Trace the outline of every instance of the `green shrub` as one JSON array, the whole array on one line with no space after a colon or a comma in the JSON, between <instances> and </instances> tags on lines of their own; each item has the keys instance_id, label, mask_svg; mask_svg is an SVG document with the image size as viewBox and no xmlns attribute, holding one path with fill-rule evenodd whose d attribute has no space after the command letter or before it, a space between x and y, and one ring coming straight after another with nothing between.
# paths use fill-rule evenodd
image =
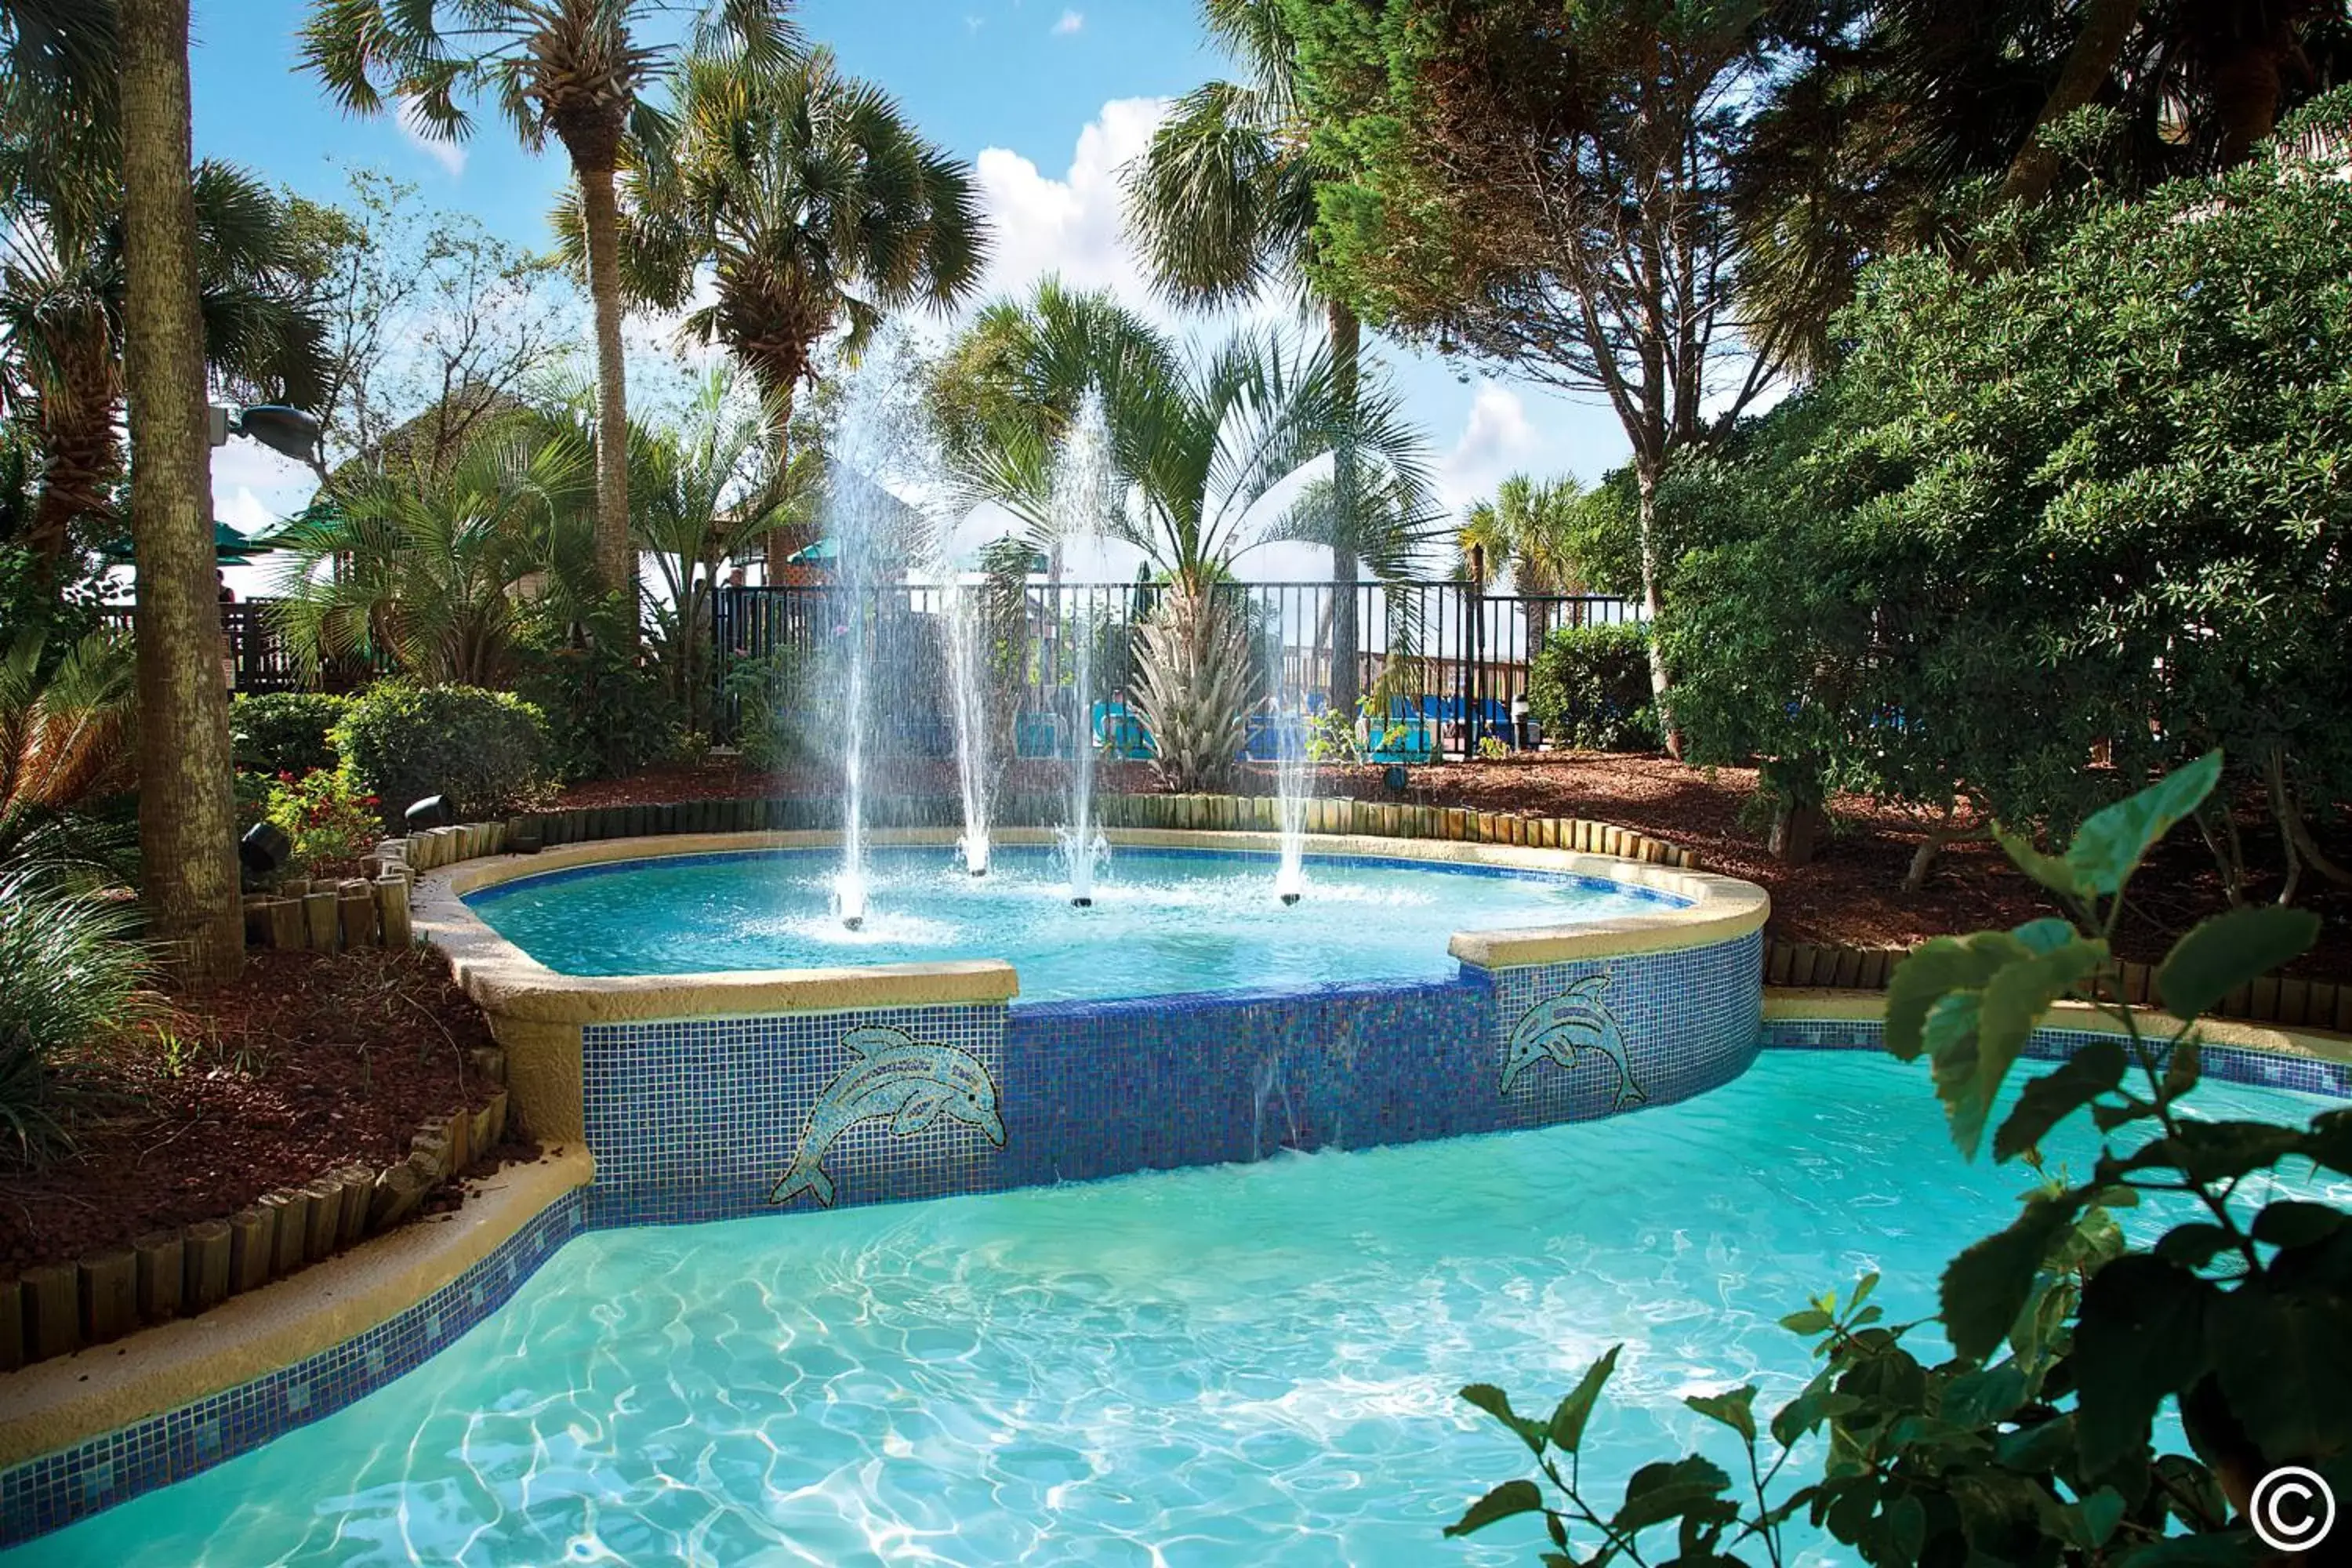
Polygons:
<instances>
[{"instance_id":1,"label":"green shrub","mask_svg":"<svg viewBox=\"0 0 2352 1568\"><path fill-rule=\"evenodd\" d=\"M581 647L526 641L518 652L516 692L541 712L550 733L550 769L564 783L624 775L676 755L683 727L677 705L656 670L644 667L630 650L616 643L598 640Z\"/></svg>"},{"instance_id":2,"label":"green shrub","mask_svg":"<svg viewBox=\"0 0 2352 1568\"><path fill-rule=\"evenodd\" d=\"M338 761L331 733L349 708L349 698L309 691L236 696L232 701L231 721L236 763L268 775L335 768Z\"/></svg>"},{"instance_id":3,"label":"green shrub","mask_svg":"<svg viewBox=\"0 0 2352 1568\"><path fill-rule=\"evenodd\" d=\"M740 704L735 745L747 764L761 771L773 771L807 756L810 748L801 728L809 660L803 649L781 645L768 655L737 661L730 668L725 683L726 695Z\"/></svg>"},{"instance_id":4,"label":"green shrub","mask_svg":"<svg viewBox=\"0 0 2352 1568\"><path fill-rule=\"evenodd\" d=\"M2155 843L2209 802L2223 770L2217 752L2089 817L2062 854L2004 829L2001 847L2069 916L1923 943L1894 972L1885 1005L1885 1048L1905 1062L1923 1058L1959 1154L2026 1165L2032 1184L2007 1228L1957 1253L1943 1270L1935 1319L1896 1322L1872 1302L1875 1272L1780 1320L1812 1348L1818 1371L1793 1398L1768 1415L1757 1383L1681 1401L1714 1426L1696 1450L1635 1468L1622 1504L1583 1490L1579 1470L1594 1408L1623 1347L1610 1349L1549 1415L1517 1412L1499 1386L1473 1384L1462 1394L1526 1444L1536 1473L1495 1487L1444 1533L1457 1537L1515 1520L1544 1563L1782 1563L1795 1555L1783 1532L1802 1517L1848 1550L1807 1554L1890 1568L1992 1563L2122 1568L2304 1561L2259 1551L2242 1519L2258 1478L2278 1467L2306 1466L2338 1497L2352 1487L2352 1414L2341 1347L2352 1341L2352 1300L2343 1289L2352 1226L2340 1194L2352 1164L2352 1110L2324 1109L2312 1121L2224 1120L2183 1103L2201 1081L2200 1015L2315 944L2319 918L2273 905L2239 907L2188 930L2153 975L2163 1015L2134 1007L2112 942L2129 881ZM2112 1024L2006 1097L2033 1032L2066 999L2091 1005ZM2041 1146L2054 1128L2081 1117L2099 1130L2102 1151L2085 1170L2044 1161ZM2288 1506L2270 1517L2294 1529L2307 1517ZM2162 1430L2177 1420L2188 1454Z\"/></svg>"},{"instance_id":5,"label":"green shrub","mask_svg":"<svg viewBox=\"0 0 2352 1568\"><path fill-rule=\"evenodd\" d=\"M1632 751L1654 749L1663 743L1653 703L1646 631L1637 624L1561 627L1551 634L1534 661L1528 692L1529 710L1546 739L1559 746L1589 751Z\"/></svg>"},{"instance_id":6,"label":"green shrub","mask_svg":"<svg viewBox=\"0 0 2352 1568\"><path fill-rule=\"evenodd\" d=\"M60 1058L101 1037L136 1016L148 966L143 950L128 939L132 919L127 908L100 901L61 886L51 870L22 860L0 869L0 1161L34 1163L68 1142L58 1114L61 1089L57 1069Z\"/></svg>"},{"instance_id":7,"label":"green shrub","mask_svg":"<svg viewBox=\"0 0 2352 1568\"><path fill-rule=\"evenodd\" d=\"M548 735L539 710L511 694L460 686L422 687L402 679L381 682L352 700L331 737L356 785L379 796L385 823L397 826L406 807L420 798L441 794L461 817L481 818L505 813L542 789L548 777Z\"/></svg>"},{"instance_id":8,"label":"green shrub","mask_svg":"<svg viewBox=\"0 0 2352 1568\"><path fill-rule=\"evenodd\" d=\"M320 868L357 860L375 840L382 814L381 797L360 791L348 773L338 769L317 769L299 776L281 773L268 792L263 816L292 838L297 863L310 875Z\"/></svg>"}]
</instances>

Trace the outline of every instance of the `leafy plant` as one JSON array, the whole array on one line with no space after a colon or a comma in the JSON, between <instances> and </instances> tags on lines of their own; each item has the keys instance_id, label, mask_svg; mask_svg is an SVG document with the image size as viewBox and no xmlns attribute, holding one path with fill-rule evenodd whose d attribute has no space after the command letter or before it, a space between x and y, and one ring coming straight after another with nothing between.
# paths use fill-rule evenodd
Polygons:
<instances>
[{"instance_id":1,"label":"leafy plant","mask_svg":"<svg viewBox=\"0 0 2352 1568\"><path fill-rule=\"evenodd\" d=\"M1486 761L1506 761L1514 754L1514 747L1501 736L1489 734L1480 737L1477 753L1481 759Z\"/></svg>"},{"instance_id":2,"label":"leafy plant","mask_svg":"<svg viewBox=\"0 0 2352 1568\"><path fill-rule=\"evenodd\" d=\"M141 1016L148 966L146 952L131 938L133 918L127 908L74 889L60 881L48 867L20 860L0 868L0 1157L16 1163L37 1163L70 1144L60 1113L71 1086L60 1081L59 1061Z\"/></svg>"},{"instance_id":3,"label":"leafy plant","mask_svg":"<svg viewBox=\"0 0 2352 1568\"><path fill-rule=\"evenodd\" d=\"M1584 751L1631 751L1656 749L1662 742L1651 687L1647 633L1640 624L1613 624L1559 627L1545 642L1532 664L1528 692L1529 710L1548 740L1559 745Z\"/></svg>"},{"instance_id":4,"label":"leafy plant","mask_svg":"<svg viewBox=\"0 0 2352 1568\"><path fill-rule=\"evenodd\" d=\"M1315 763L1355 763L1363 761L1364 752L1355 721L1334 707L1314 714L1307 720L1305 751L1308 761ZM1360 702L1360 710L1369 720L1374 703L1368 697Z\"/></svg>"},{"instance_id":5,"label":"leafy plant","mask_svg":"<svg viewBox=\"0 0 2352 1568\"><path fill-rule=\"evenodd\" d=\"M239 694L232 700L231 721L235 756L239 765L271 774L334 768L338 762L331 733L348 708L349 699L334 694L312 692L280 692L254 695Z\"/></svg>"},{"instance_id":6,"label":"leafy plant","mask_svg":"<svg viewBox=\"0 0 2352 1568\"><path fill-rule=\"evenodd\" d=\"M0 651L0 863L22 854L87 860L103 860L111 847L105 833L96 831L85 810L95 799L131 786L135 772L131 742L135 706L131 654L126 640L96 631L56 652L39 630L26 630Z\"/></svg>"},{"instance_id":7,"label":"leafy plant","mask_svg":"<svg viewBox=\"0 0 2352 1568\"><path fill-rule=\"evenodd\" d=\"M1925 1056L1959 1152L2027 1163L2042 1178L2009 1227L1963 1250L1945 1268L1937 1319L1887 1323L1866 1276L1843 1301L1827 1294L1781 1321L1813 1345L1822 1371L1766 1422L1753 1384L1685 1402L1738 1439L1742 1477L1697 1454L1641 1467L1617 1506L1586 1497L1577 1468L1588 1419L1617 1362L1611 1350L1544 1420L1517 1414L1499 1388L1477 1384L1463 1394L1526 1442L1542 1479L1506 1481L1446 1531L1460 1536L1524 1514L1540 1519L1552 1544L1546 1563L1739 1563L1745 1550L1782 1563L1787 1528L1800 1516L1879 1568L1996 1563L2137 1568L2260 1561L2245 1525L2229 1522L2266 1471L2288 1464L2310 1467L2341 1497L2352 1484L2351 1225L2341 1206L2273 1194L2271 1177L2291 1164L2352 1173L2352 1110L2324 1112L2307 1126L2202 1119L2183 1105L2200 1082L2200 1016L2230 992L2305 952L2317 937L2315 916L2275 907L2231 910L2182 936L2156 973L2166 1019L2125 1005L2109 942L2131 876L2151 846L2206 801L2222 771L2216 752L2088 818L2063 854L2003 830L2010 856L2073 914L1925 944L1893 976L1885 1016L1887 1049L1906 1062ZM2091 1004L2117 1026L2002 1103L2004 1084L2044 1016L2068 997ZM2084 1180L2047 1169L2038 1148L2056 1126L2084 1114L2108 1140ZM2113 1216L2147 1197L2171 1224L2148 1247L2132 1245ZM1776 1490L1799 1447L1827 1439L1819 1478ZM2175 1415L2196 1456L2156 1451L2156 1423Z\"/></svg>"},{"instance_id":8,"label":"leafy plant","mask_svg":"<svg viewBox=\"0 0 2352 1568\"><path fill-rule=\"evenodd\" d=\"M422 797L441 794L459 814L480 817L503 812L532 796L547 781L549 742L544 720L537 709L511 694L459 686L420 687L404 680L386 680L357 697L333 731L333 741L357 784L380 798L386 825L397 825L407 806Z\"/></svg>"},{"instance_id":9,"label":"leafy plant","mask_svg":"<svg viewBox=\"0 0 2352 1568\"><path fill-rule=\"evenodd\" d=\"M730 668L724 689L727 697L740 705L736 745L746 763L761 771L774 771L808 757L810 750L802 728L810 662L803 650L782 643L766 656L739 660Z\"/></svg>"},{"instance_id":10,"label":"leafy plant","mask_svg":"<svg viewBox=\"0 0 2352 1568\"><path fill-rule=\"evenodd\" d=\"M674 755L682 731L680 704L657 670L648 667L626 639L612 633L613 617L602 616L597 633L568 637L554 627L534 628L519 640L515 661L517 694L543 715L549 734L549 765L554 776L565 782L623 775Z\"/></svg>"},{"instance_id":11,"label":"leafy plant","mask_svg":"<svg viewBox=\"0 0 2352 1568\"><path fill-rule=\"evenodd\" d=\"M344 770L322 768L303 774L281 773L269 791L263 816L292 838L297 861L311 870L356 860L380 835L383 813L379 796L359 791Z\"/></svg>"}]
</instances>

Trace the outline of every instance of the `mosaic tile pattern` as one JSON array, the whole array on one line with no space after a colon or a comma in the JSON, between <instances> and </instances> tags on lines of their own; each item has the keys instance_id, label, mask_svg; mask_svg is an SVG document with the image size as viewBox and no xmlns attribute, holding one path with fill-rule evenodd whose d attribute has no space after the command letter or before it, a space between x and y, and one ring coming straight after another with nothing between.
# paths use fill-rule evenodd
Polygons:
<instances>
[{"instance_id":1,"label":"mosaic tile pattern","mask_svg":"<svg viewBox=\"0 0 2352 1568\"><path fill-rule=\"evenodd\" d=\"M554 1203L456 1280L379 1326L291 1366L108 1435L0 1472L0 1547L15 1545L246 1453L300 1426L332 1414L416 1367L483 1321L583 1225L583 1205L576 1194Z\"/></svg>"},{"instance_id":2,"label":"mosaic tile pattern","mask_svg":"<svg viewBox=\"0 0 2352 1568\"><path fill-rule=\"evenodd\" d=\"M2207 1044L2200 1053L2202 1076L2218 1080L2352 1100L2352 1065L2232 1046ZM1763 1048L1877 1051L1883 1049L1884 1031L1881 1020L1775 1020L1765 1024ZM2031 1037L2023 1055L2032 1060L2063 1060L2084 1044L2111 1037L2101 1031L2043 1028Z\"/></svg>"},{"instance_id":3,"label":"mosaic tile pattern","mask_svg":"<svg viewBox=\"0 0 2352 1568\"><path fill-rule=\"evenodd\" d=\"M1759 932L1734 942L1685 950L1493 971L1495 1015L1489 1040L1486 1093L1499 1100L1498 1127L1529 1127L1603 1117L1618 1110L1674 1103L1732 1080L1754 1060L1761 1023L1761 937Z\"/></svg>"},{"instance_id":4,"label":"mosaic tile pattern","mask_svg":"<svg viewBox=\"0 0 2352 1568\"><path fill-rule=\"evenodd\" d=\"M844 1039L857 1030L886 1029L966 1057L1002 1084L1006 1007L991 1004L589 1026L583 1027L586 1135L596 1163L596 1223L670 1222L711 1218L761 1210L795 1160L828 1088L847 1077L858 1058ZM864 1118L842 1128L824 1152L824 1167L838 1204L931 1196L1002 1185L990 1173L999 1151L980 1131L950 1115L937 1115L919 1129L902 1129L890 1118ZM804 1194L793 1206L824 1206Z\"/></svg>"}]
</instances>

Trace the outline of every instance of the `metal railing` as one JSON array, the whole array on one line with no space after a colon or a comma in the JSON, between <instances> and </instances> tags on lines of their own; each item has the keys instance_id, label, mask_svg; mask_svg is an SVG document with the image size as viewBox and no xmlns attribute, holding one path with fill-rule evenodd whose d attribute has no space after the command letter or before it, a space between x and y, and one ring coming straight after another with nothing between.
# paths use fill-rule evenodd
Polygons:
<instances>
[{"instance_id":1,"label":"metal railing","mask_svg":"<svg viewBox=\"0 0 2352 1568\"><path fill-rule=\"evenodd\" d=\"M222 660L233 690L256 694L296 690L353 691L392 669L388 658L326 659L316 670L310 668L281 633L277 618L279 599L257 597L220 603ZM135 612L131 605L110 605L102 611L105 625L127 634L134 630Z\"/></svg>"},{"instance_id":2,"label":"metal railing","mask_svg":"<svg viewBox=\"0 0 2352 1568\"><path fill-rule=\"evenodd\" d=\"M949 618L956 595L975 594L992 701L1016 709L1009 725L1022 754L1066 754L1079 637L1087 637L1097 721L1136 685L1137 628L1166 587L1144 583L980 583L955 586L909 583L854 590L838 586L733 587L717 595L712 621L719 738L734 735L745 696L732 677L745 663L782 655L812 660L855 626L898 668L882 742L937 752L949 728ZM1557 627L1638 622L1637 603L1610 596L1490 595L1462 582L1222 584L1217 590L1240 605L1271 684L1314 713L1364 700L1378 761L1475 755L1490 736L1518 747L1533 738L1515 719L1528 688L1534 654Z\"/></svg>"}]
</instances>

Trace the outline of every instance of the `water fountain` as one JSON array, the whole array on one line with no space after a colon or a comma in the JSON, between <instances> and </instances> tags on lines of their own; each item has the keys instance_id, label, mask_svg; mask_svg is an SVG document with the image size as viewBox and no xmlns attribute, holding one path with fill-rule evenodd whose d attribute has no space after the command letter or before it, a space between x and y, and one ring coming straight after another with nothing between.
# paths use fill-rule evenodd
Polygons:
<instances>
[{"instance_id":1,"label":"water fountain","mask_svg":"<svg viewBox=\"0 0 2352 1568\"><path fill-rule=\"evenodd\" d=\"M988 870L990 848L987 733L982 645L983 638L982 590L971 584L952 588L946 605L950 674L957 765L964 829L957 846L961 860L970 876L984 876Z\"/></svg>"},{"instance_id":2,"label":"water fountain","mask_svg":"<svg viewBox=\"0 0 2352 1568\"><path fill-rule=\"evenodd\" d=\"M1091 907L1097 872L1109 856L1109 845L1092 816L1095 762L1093 657L1096 625L1093 614L1075 614L1060 626L1071 645L1073 722L1070 730L1069 818L1060 833L1071 904L1081 909ZM1108 429L1098 393L1089 391L1057 452L1050 503L1055 540L1100 536L1111 499L1112 475Z\"/></svg>"},{"instance_id":3,"label":"water fountain","mask_svg":"<svg viewBox=\"0 0 2352 1568\"><path fill-rule=\"evenodd\" d=\"M1280 667L1279 638L1273 657L1277 663L1269 683L1274 694L1268 702L1276 746L1276 774L1279 859L1275 887L1277 897L1286 907L1297 904L1305 890L1304 856L1307 806L1315 785L1315 773L1307 750L1307 705L1304 691L1294 687L1286 694Z\"/></svg>"}]
</instances>

